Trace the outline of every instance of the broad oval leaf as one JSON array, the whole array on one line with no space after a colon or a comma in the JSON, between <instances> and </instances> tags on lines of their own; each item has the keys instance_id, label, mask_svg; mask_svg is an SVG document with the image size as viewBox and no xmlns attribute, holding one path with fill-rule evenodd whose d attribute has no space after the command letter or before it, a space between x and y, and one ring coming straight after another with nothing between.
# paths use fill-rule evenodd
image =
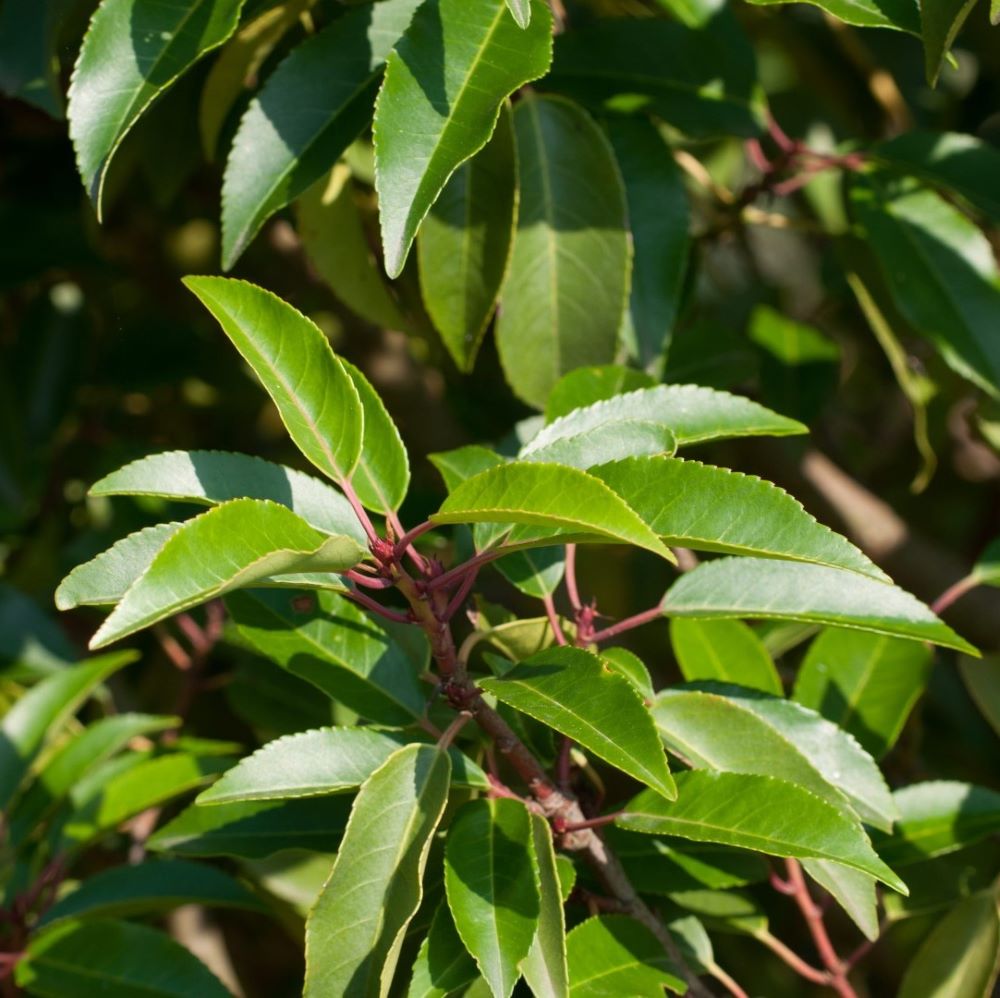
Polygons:
<instances>
[{"instance_id":1,"label":"broad oval leaf","mask_svg":"<svg viewBox=\"0 0 1000 998\"><path fill-rule=\"evenodd\" d=\"M447 754L427 745L408 745L395 752L364 784L356 799L331 874L310 914L306 928L306 998L324 998L329 995L358 996L388 993L405 931L422 898L422 880L430 844L447 799L451 767Z\"/></svg>"},{"instance_id":2,"label":"broad oval leaf","mask_svg":"<svg viewBox=\"0 0 1000 998\"><path fill-rule=\"evenodd\" d=\"M663 835L724 844L784 857L830 859L871 875L898 892L906 893L905 885L876 854L859 823L834 806L797 785L768 776L697 770L675 774L678 798L671 802L647 789L630 802L617 822L621 827L646 834Z\"/></svg>"},{"instance_id":3,"label":"broad oval leaf","mask_svg":"<svg viewBox=\"0 0 1000 998\"><path fill-rule=\"evenodd\" d=\"M704 563L677 580L665 596L661 607L667 616L674 617L792 619L852 628L933 643L978 655L977 651L941 621L926 606L904 590L854 573L819 565L754 558L727 558Z\"/></svg>"},{"instance_id":4,"label":"broad oval leaf","mask_svg":"<svg viewBox=\"0 0 1000 998\"><path fill-rule=\"evenodd\" d=\"M508 383L522 399L541 409L553 385L567 372L579 366L608 363L614 359L628 289L631 255L627 227L625 192L607 139L585 111L562 99L529 97L519 102L514 112L520 195L514 246L496 331L497 344Z\"/></svg>"},{"instance_id":5,"label":"broad oval leaf","mask_svg":"<svg viewBox=\"0 0 1000 998\"><path fill-rule=\"evenodd\" d=\"M540 907L536 933L530 949L520 966L525 981L534 995L543 995L549 998L567 998L569 991L566 942L565 915L551 827L545 818L535 813L529 813L531 828L533 858L538 877Z\"/></svg>"},{"instance_id":6,"label":"broad oval leaf","mask_svg":"<svg viewBox=\"0 0 1000 998\"><path fill-rule=\"evenodd\" d=\"M634 457L601 466L590 471L624 499L667 544L703 550L786 559L847 569L883 581L891 580L851 542L815 520L800 503L777 486L756 477L692 461L665 457Z\"/></svg>"},{"instance_id":7,"label":"broad oval leaf","mask_svg":"<svg viewBox=\"0 0 1000 998\"><path fill-rule=\"evenodd\" d=\"M214 277L186 277L184 283L210 311L270 394L293 441L310 461L333 480L342 483L349 478L361 456L364 424L363 406L355 384L317 326L282 299L254 285L239 280Z\"/></svg>"},{"instance_id":8,"label":"broad oval leaf","mask_svg":"<svg viewBox=\"0 0 1000 998\"><path fill-rule=\"evenodd\" d=\"M687 681L716 680L754 689L779 696L783 695L782 683L771 655L752 629L742 621L721 619L715 620L679 617L670 621L670 640L682 675Z\"/></svg>"},{"instance_id":9,"label":"broad oval leaf","mask_svg":"<svg viewBox=\"0 0 1000 998\"><path fill-rule=\"evenodd\" d=\"M539 889L533 858L532 833L529 813L521 802L509 799L480 799L466 804L456 816L449 830L445 850L445 884L448 902L458 933L497 998L509 998L520 975L519 964L528 954L537 930L540 908Z\"/></svg>"},{"instance_id":10,"label":"broad oval leaf","mask_svg":"<svg viewBox=\"0 0 1000 998\"><path fill-rule=\"evenodd\" d=\"M572 739L594 754L668 798L675 798L676 792L652 719L635 687L621 674L608 668L595 654L571 647L556 647L541 652L522 662L501 678L482 679L478 685L505 703L539 720Z\"/></svg>"},{"instance_id":11,"label":"broad oval leaf","mask_svg":"<svg viewBox=\"0 0 1000 998\"><path fill-rule=\"evenodd\" d=\"M108 166L124 138L143 112L205 53L223 43L236 29L243 0L173 0L169 4L150 0L103 0L92 19L76 62L69 91L68 117L80 175L101 219L103 190Z\"/></svg>"},{"instance_id":12,"label":"broad oval leaf","mask_svg":"<svg viewBox=\"0 0 1000 998\"><path fill-rule=\"evenodd\" d=\"M494 130L503 100L524 84L546 73L551 59L551 16L545 3L535 0L530 26L519 28L503 0L425 0L386 62L385 78L377 101L373 126L381 226L386 269L391 278L400 275L418 227L456 168L485 145Z\"/></svg>"},{"instance_id":13,"label":"broad oval leaf","mask_svg":"<svg viewBox=\"0 0 1000 998\"><path fill-rule=\"evenodd\" d=\"M407 993L407 998L443 998L470 983L478 977L478 968L459 937L450 911L446 902L442 902L435 913L428 932L421 945L415 960Z\"/></svg>"},{"instance_id":14,"label":"broad oval leaf","mask_svg":"<svg viewBox=\"0 0 1000 998\"><path fill-rule=\"evenodd\" d=\"M223 185L222 232L222 268L229 270L268 217L300 195L324 175L369 122L379 78L385 59L410 21L421 0L384 0L349 10L321 32L297 46L270 77L243 116L228 158ZM338 72L330 74L330 66L336 64Z\"/></svg>"},{"instance_id":15,"label":"broad oval leaf","mask_svg":"<svg viewBox=\"0 0 1000 998\"><path fill-rule=\"evenodd\" d=\"M301 572L338 572L349 569L366 554L353 538L319 533L282 505L257 500L243 499L224 503L186 522L159 551L145 573L134 583L91 640L91 647L99 648L175 614L237 588L261 582L274 574Z\"/></svg>"}]
</instances>

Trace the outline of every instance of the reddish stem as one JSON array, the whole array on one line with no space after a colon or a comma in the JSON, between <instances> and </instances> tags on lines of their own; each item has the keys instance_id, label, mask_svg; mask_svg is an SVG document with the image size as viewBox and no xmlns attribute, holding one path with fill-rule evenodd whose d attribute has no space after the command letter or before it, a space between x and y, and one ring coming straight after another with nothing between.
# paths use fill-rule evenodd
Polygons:
<instances>
[{"instance_id":1,"label":"reddish stem","mask_svg":"<svg viewBox=\"0 0 1000 998\"><path fill-rule=\"evenodd\" d=\"M659 605L648 610L624 619L600 631L594 632L590 637L591 643L598 643L609 639L622 633L662 618L664 613Z\"/></svg>"},{"instance_id":2,"label":"reddish stem","mask_svg":"<svg viewBox=\"0 0 1000 998\"><path fill-rule=\"evenodd\" d=\"M773 936L770 932L765 931L754 936L767 947L787 965L802 977L814 983L825 985L831 984L831 977L829 973L814 967L802 958L779 939Z\"/></svg>"},{"instance_id":3,"label":"reddish stem","mask_svg":"<svg viewBox=\"0 0 1000 998\"><path fill-rule=\"evenodd\" d=\"M966 593L978 585L978 580L972 573L951 584L932 604L930 608L935 614L939 615Z\"/></svg>"},{"instance_id":4,"label":"reddish stem","mask_svg":"<svg viewBox=\"0 0 1000 998\"><path fill-rule=\"evenodd\" d=\"M450 620L458 611L467 599L478 574L478 567L469 572L448 604L442 615L444 620Z\"/></svg>"},{"instance_id":5,"label":"reddish stem","mask_svg":"<svg viewBox=\"0 0 1000 998\"><path fill-rule=\"evenodd\" d=\"M565 580L568 598L574 611L579 611L582 606L578 588L576 573L576 544L570 543L565 546Z\"/></svg>"},{"instance_id":6,"label":"reddish stem","mask_svg":"<svg viewBox=\"0 0 1000 998\"><path fill-rule=\"evenodd\" d=\"M555 640L558 645L566 645L568 642L562 629L556 609L551 594L546 594L543 598L543 603Z\"/></svg>"},{"instance_id":7,"label":"reddish stem","mask_svg":"<svg viewBox=\"0 0 1000 998\"><path fill-rule=\"evenodd\" d=\"M571 769L571 754L573 742L569 737L563 736L560 747L560 752L557 764L557 781L560 787L564 792L568 790L570 785Z\"/></svg>"},{"instance_id":8,"label":"reddish stem","mask_svg":"<svg viewBox=\"0 0 1000 998\"><path fill-rule=\"evenodd\" d=\"M374 526L351 483L348 479L341 479L339 483L344 494L352 508L370 543L375 543L379 538Z\"/></svg>"},{"instance_id":9,"label":"reddish stem","mask_svg":"<svg viewBox=\"0 0 1000 998\"><path fill-rule=\"evenodd\" d=\"M465 574L509 553L510 552L502 548L498 548L480 553L467 561L428 581L426 587L428 591L435 591L447 587L463 578Z\"/></svg>"},{"instance_id":10,"label":"reddish stem","mask_svg":"<svg viewBox=\"0 0 1000 998\"><path fill-rule=\"evenodd\" d=\"M618 811L613 813L575 822L566 822L558 818L553 819L553 828L559 834L604 826L612 823L624 812Z\"/></svg>"},{"instance_id":11,"label":"reddish stem","mask_svg":"<svg viewBox=\"0 0 1000 998\"><path fill-rule=\"evenodd\" d=\"M385 607L367 595L357 591L349 591L342 594L372 612L397 623L410 624L414 623L411 617Z\"/></svg>"},{"instance_id":12,"label":"reddish stem","mask_svg":"<svg viewBox=\"0 0 1000 998\"><path fill-rule=\"evenodd\" d=\"M343 576L355 584L362 587L378 590L382 590L394 587L394 582L390 580L372 577L352 569L343 573Z\"/></svg>"}]
</instances>

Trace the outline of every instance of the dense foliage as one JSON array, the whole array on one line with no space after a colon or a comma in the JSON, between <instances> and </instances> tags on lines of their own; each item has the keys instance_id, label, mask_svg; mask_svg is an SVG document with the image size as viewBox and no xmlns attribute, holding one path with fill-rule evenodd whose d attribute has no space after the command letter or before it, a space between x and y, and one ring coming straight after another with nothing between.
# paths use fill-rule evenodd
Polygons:
<instances>
[{"instance_id":1,"label":"dense foliage","mask_svg":"<svg viewBox=\"0 0 1000 998\"><path fill-rule=\"evenodd\" d=\"M995 250L1000 211L1000 63L984 4L816 0L815 6L711 0L0 0L0 196L0 350L0 995L472 995L859 994L980 998L992 993L1000 964L999 602L1000 280Z\"/></svg>"}]
</instances>

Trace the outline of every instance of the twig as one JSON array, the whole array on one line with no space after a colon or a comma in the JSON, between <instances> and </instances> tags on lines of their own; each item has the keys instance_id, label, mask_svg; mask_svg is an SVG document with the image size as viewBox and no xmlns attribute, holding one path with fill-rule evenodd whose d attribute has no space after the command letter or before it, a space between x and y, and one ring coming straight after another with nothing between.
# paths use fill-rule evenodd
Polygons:
<instances>
[{"instance_id":1,"label":"twig","mask_svg":"<svg viewBox=\"0 0 1000 998\"><path fill-rule=\"evenodd\" d=\"M472 718L472 714L467 711L460 711L441 735L438 739L437 746L441 751L446 751L451 745L455 738L461 730Z\"/></svg>"},{"instance_id":2,"label":"twig","mask_svg":"<svg viewBox=\"0 0 1000 998\"><path fill-rule=\"evenodd\" d=\"M576 574L576 543L570 543L565 546L565 581L568 597L574 611L579 611L582 605L579 593Z\"/></svg>"},{"instance_id":3,"label":"twig","mask_svg":"<svg viewBox=\"0 0 1000 998\"><path fill-rule=\"evenodd\" d=\"M443 616L444 620L450 620L458 611L467 599L478 574L478 567L468 573L444 611Z\"/></svg>"},{"instance_id":4,"label":"twig","mask_svg":"<svg viewBox=\"0 0 1000 998\"><path fill-rule=\"evenodd\" d=\"M370 543L374 544L379 538L374 526L351 483L348 479L341 479L339 483L344 494L352 508Z\"/></svg>"},{"instance_id":5,"label":"twig","mask_svg":"<svg viewBox=\"0 0 1000 998\"><path fill-rule=\"evenodd\" d=\"M712 977L719 981L734 998L749 998L747 992L722 968L713 962L706 968Z\"/></svg>"},{"instance_id":6,"label":"twig","mask_svg":"<svg viewBox=\"0 0 1000 998\"><path fill-rule=\"evenodd\" d=\"M960 579L947 588L931 605L931 609L935 614L939 615L961 597L979 584L978 578L971 573Z\"/></svg>"},{"instance_id":7,"label":"twig","mask_svg":"<svg viewBox=\"0 0 1000 998\"><path fill-rule=\"evenodd\" d=\"M436 577L429 580L426 584L426 588L431 591L445 588L462 579L467 573L511 552L503 548L497 548L480 553L463 563Z\"/></svg>"},{"instance_id":8,"label":"twig","mask_svg":"<svg viewBox=\"0 0 1000 998\"><path fill-rule=\"evenodd\" d=\"M365 594L357 591L348 591L342 594L372 612L380 616L398 623L409 624L415 623L411 617L387 608Z\"/></svg>"},{"instance_id":9,"label":"twig","mask_svg":"<svg viewBox=\"0 0 1000 998\"><path fill-rule=\"evenodd\" d=\"M553 599L552 594L546 594L543 598L543 603L550 626L557 644L562 646L568 643L560 623Z\"/></svg>"},{"instance_id":10,"label":"twig","mask_svg":"<svg viewBox=\"0 0 1000 998\"><path fill-rule=\"evenodd\" d=\"M600 631L594 632L590 637L591 643L598 643L609 639L630 630L662 618L664 614L659 605L648 610L624 619Z\"/></svg>"},{"instance_id":11,"label":"twig","mask_svg":"<svg viewBox=\"0 0 1000 998\"><path fill-rule=\"evenodd\" d=\"M802 958L783 942L768 931L765 930L754 934L755 938L768 948L794 971L804 978L820 985L831 985L831 975L827 972L814 967Z\"/></svg>"}]
</instances>

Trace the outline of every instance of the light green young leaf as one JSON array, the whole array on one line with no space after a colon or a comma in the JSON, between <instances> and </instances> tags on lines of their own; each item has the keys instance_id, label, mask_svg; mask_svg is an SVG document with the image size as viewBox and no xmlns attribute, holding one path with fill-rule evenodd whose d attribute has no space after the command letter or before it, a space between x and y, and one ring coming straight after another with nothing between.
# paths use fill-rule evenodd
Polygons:
<instances>
[{"instance_id":1,"label":"light green young leaf","mask_svg":"<svg viewBox=\"0 0 1000 998\"><path fill-rule=\"evenodd\" d=\"M213 505L239 498L268 500L285 505L312 526L327 533L351 536L364 545L366 537L356 515L343 495L323 481L293 469L244 454L215 451L171 451L140 458L102 478L91 487L88 494L96 496L124 495L160 497L206 505Z\"/></svg>"},{"instance_id":2,"label":"light green young leaf","mask_svg":"<svg viewBox=\"0 0 1000 998\"><path fill-rule=\"evenodd\" d=\"M216 805L242 801L297 798L328 795L356 789L398 749L412 740L403 734L359 728L323 728L282 737L270 742L243 759L211 787L200 795L197 802L202 805ZM448 752L452 762L452 779L454 784L484 790L491 786L481 769L456 748Z\"/></svg>"},{"instance_id":3,"label":"light green young leaf","mask_svg":"<svg viewBox=\"0 0 1000 998\"><path fill-rule=\"evenodd\" d=\"M859 823L834 806L797 785L768 776L697 770L675 774L679 797L672 802L648 790L633 798L616 822L623 828L654 835L667 835L734 846L776 856L829 859L871 875L898 892L906 893L905 885L876 854Z\"/></svg>"},{"instance_id":4,"label":"light green young leaf","mask_svg":"<svg viewBox=\"0 0 1000 998\"><path fill-rule=\"evenodd\" d=\"M445 884L448 902L459 936L473 957L496 998L509 998L520 975L519 965L528 954L536 934L540 910L539 888L533 855L532 832L529 813L521 802L509 799L481 799L467 803L459 812L449 828L445 851Z\"/></svg>"},{"instance_id":5,"label":"light green young leaf","mask_svg":"<svg viewBox=\"0 0 1000 998\"><path fill-rule=\"evenodd\" d=\"M171 0L165 3L148 0L103 0L93 16L76 63L69 91L68 118L80 175L100 221L102 213L102 197L108 166L124 138L143 112L204 54L223 43L236 29L243 0Z\"/></svg>"},{"instance_id":6,"label":"light green young leaf","mask_svg":"<svg viewBox=\"0 0 1000 998\"><path fill-rule=\"evenodd\" d=\"M496 302L509 262L518 197L513 127L509 109L503 108L491 139L479 152L454 172L419 229L417 240L420 288L425 307L451 356L461 371L471 371Z\"/></svg>"},{"instance_id":7,"label":"light green young leaf","mask_svg":"<svg viewBox=\"0 0 1000 998\"><path fill-rule=\"evenodd\" d=\"M520 197L513 253L496 330L497 345L507 380L518 396L541 409L553 385L569 370L586 365L610 363L615 357L620 323L626 305L631 259L624 188L608 141L587 113L564 99L530 97L519 102L514 113Z\"/></svg>"},{"instance_id":8,"label":"light green young leaf","mask_svg":"<svg viewBox=\"0 0 1000 998\"><path fill-rule=\"evenodd\" d=\"M322 31L298 45L270 77L243 116L227 161L223 186L222 231L222 265L227 270L231 268L264 222L275 212L297 198L325 174L369 123L380 74L387 56L408 25L421 0L385 0L352 8ZM331 76L330 65L337 65L337 73Z\"/></svg>"},{"instance_id":9,"label":"light green young leaf","mask_svg":"<svg viewBox=\"0 0 1000 998\"><path fill-rule=\"evenodd\" d=\"M417 910L423 893L422 880L430 844L447 799L451 768L447 754L427 745L408 745L398 750L365 782L355 801L332 872L307 921L305 998L325 998L330 995L363 996L388 993L407 925Z\"/></svg>"},{"instance_id":10,"label":"light green young leaf","mask_svg":"<svg viewBox=\"0 0 1000 998\"><path fill-rule=\"evenodd\" d=\"M878 759L894 745L914 704L927 684L933 662L932 651L923 644L855 631L827 628L812 642L797 675L793 696L795 700L819 712L853 735L870 752Z\"/></svg>"},{"instance_id":11,"label":"light green young leaf","mask_svg":"<svg viewBox=\"0 0 1000 998\"><path fill-rule=\"evenodd\" d=\"M361 456L364 424L363 406L355 384L317 326L290 305L269 292L247 282L217 277L186 277L184 283L210 311L255 373L273 400L293 441L314 465L339 484L349 479Z\"/></svg>"},{"instance_id":12,"label":"light green young leaf","mask_svg":"<svg viewBox=\"0 0 1000 998\"><path fill-rule=\"evenodd\" d=\"M978 656L978 652L940 620L926 606L904 590L854 573L819 565L755 558L726 558L704 563L678 579L664 597L662 608L665 615L710 618L772 618L798 620L845 627L934 643Z\"/></svg>"},{"instance_id":13,"label":"light green young leaf","mask_svg":"<svg viewBox=\"0 0 1000 998\"><path fill-rule=\"evenodd\" d=\"M551 998L567 998L569 993L565 920L562 897L551 828L547 820L538 814L530 813L533 858L538 878L540 904L537 930L529 952L519 967L532 994Z\"/></svg>"},{"instance_id":14,"label":"light green young leaf","mask_svg":"<svg viewBox=\"0 0 1000 998\"><path fill-rule=\"evenodd\" d=\"M478 970L475 962L466 949L457 932L447 903L443 902L438 908L432 920L428 933L420 947L411 974L407 998L445 998L478 978Z\"/></svg>"},{"instance_id":15,"label":"light green young leaf","mask_svg":"<svg viewBox=\"0 0 1000 998\"><path fill-rule=\"evenodd\" d=\"M135 582L92 639L90 647L99 648L175 614L240 587L259 584L275 574L303 572L341 572L358 563L366 553L351 537L321 534L282 505L258 500L244 499L224 503L186 522L161 548L144 574Z\"/></svg>"},{"instance_id":16,"label":"light green young leaf","mask_svg":"<svg viewBox=\"0 0 1000 998\"><path fill-rule=\"evenodd\" d=\"M521 30L502 0L425 0L387 61L385 77L376 105L373 127L385 268L391 278L400 275L417 229L456 168L482 148L492 135L503 100L524 84L546 73L551 59L551 14L542 0L533 0L535 10L530 24Z\"/></svg>"},{"instance_id":17,"label":"light green young leaf","mask_svg":"<svg viewBox=\"0 0 1000 998\"><path fill-rule=\"evenodd\" d=\"M666 797L674 799L676 792L652 719L635 687L622 675L608 668L593 653L570 647L555 647L543 651L522 662L501 679L493 678L481 680L479 685L505 703L539 720L572 739L588 750Z\"/></svg>"},{"instance_id":18,"label":"light green young leaf","mask_svg":"<svg viewBox=\"0 0 1000 998\"><path fill-rule=\"evenodd\" d=\"M880 931L874 878L869 875L832 861L817 859L804 859L801 864L808 874L833 896L865 936L873 942L879 937Z\"/></svg>"},{"instance_id":19,"label":"light green young leaf","mask_svg":"<svg viewBox=\"0 0 1000 998\"><path fill-rule=\"evenodd\" d=\"M753 555L819 564L845 569L886 582L890 579L854 545L817 521L791 495L761 479L694 461L661 457L632 457L594 468L591 472L625 500L667 544L702 550Z\"/></svg>"},{"instance_id":20,"label":"light green young leaf","mask_svg":"<svg viewBox=\"0 0 1000 998\"><path fill-rule=\"evenodd\" d=\"M783 687L773 660L761 641L750 627L741 621L722 619L713 620L679 617L670 621L670 637L673 650L682 674L687 681L716 680L759 690L779 696L783 696Z\"/></svg>"},{"instance_id":21,"label":"light green young leaf","mask_svg":"<svg viewBox=\"0 0 1000 998\"><path fill-rule=\"evenodd\" d=\"M657 382L653 377L645 372L616 365L600 365L574 369L560 379L552 389L545 406L545 422L551 422L577 409L635 390L655 387Z\"/></svg>"},{"instance_id":22,"label":"light green young leaf","mask_svg":"<svg viewBox=\"0 0 1000 998\"><path fill-rule=\"evenodd\" d=\"M900 30L916 35L920 35L919 5L913 0L883 0L879 3L874 0L804 0L804 2L815 5L845 23L861 27L876 27ZM760 5L783 4L789 0L749 0L749 2Z\"/></svg>"},{"instance_id":23,"label":"light green young leaf","mask_svg":"<svg viewBox=\"0 0 1000 998\"><path fill-rule=\"evenodd\" d=\"M963 680L970 695L984 717L996 733L1000 737L1000 655L989 655L978 661L963 656L959 658L959 667Z\"/></svg>"},{"instance_id":24,"label":"light green young leaf","mask_svg":"<svg viewBox=\"0 0 1000 998\"><path fill-rule=\"evenodd\" d=\"M192 998L230 998L229 992L193 953L164 933L144 925L109 919L64 920L33 937L15 971L15 980L19 987L40 998L65 998L69 995L101 994L105 998Z\"/></svg>"},{"instance_id":25,"label":"light green young leaf","mask_svg":"<svg viewBox=\"0 0 1000 998\"><path fill-rule=\"evenodd\" d=\"M575 927L567 938L571 998L610 998L615 995L628 995L637 998L662 998L664 987L677 993L685 993L685 983L667 957L662 945L645 926L629 917L621 915L594 916Z\"/></svg>"},{"instance_id":26,"label":"light green young leaf","mask_svg":"<svg viewBox=\"0 0 1000 998\"><path fill-rule=\"evenodd\" d=\"M925 53L925 70L927 80L932 86L936 84L944 61L959 31L973 8L975 0L921 0L920 7L921 32Z\"/></svg>"}]
</instances>

